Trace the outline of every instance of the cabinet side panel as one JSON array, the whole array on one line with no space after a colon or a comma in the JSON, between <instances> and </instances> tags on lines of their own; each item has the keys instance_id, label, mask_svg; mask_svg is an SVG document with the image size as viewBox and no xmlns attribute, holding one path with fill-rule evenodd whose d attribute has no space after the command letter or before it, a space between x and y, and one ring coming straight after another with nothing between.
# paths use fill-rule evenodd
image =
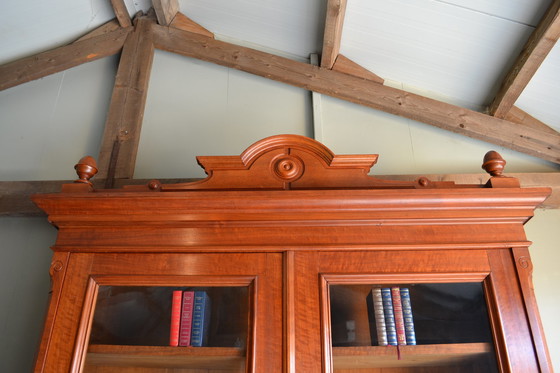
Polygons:
<instances>
[{"instance_id":1,"label":"cabinet side panel","mask_svg":"<svg viewBox=\"0 0 560 373\"><path fill-rule=\"evenodd\" d=\"M53 331L51 335L49 346L49 351L44 366L43 372L69 372L73 351L82 310L82 306L88 282L93 255L87 254L71 254L62 288L60 300L55 317Z\"/></svg>"},{"instance_id":2,"label":"cabinet side panel","mask_svg":"<svg viewBox=\"0 0 560 373\"><path fill-rule=\"evenodd\" d=\"M508 362L510 366L503 368L508 368L513 372L541 372L533 343L529 345L528 341L533 341L517 275L510 250L503 250L493 250L488 252L489 261L492 269L491 280L497 307L498 317L501 322L502 333L504 341L498 341L498 345L503 345L507 357L498 357L503 362ZM498 354L505 353L498 350Z\"/></svg>"},{"instance_id":3,"label":"cabinet side panel","mask_svg":"<svg viewBox=\"0 0 560 373\"><path fill-rule=\"evenodd\" d=\"M62 288L68 265L70 254L68 253L55 252L52 259L49 273L51 277L51 289L48 312L46 318L40 346L35 364L35 372L39 372L43 371L50 345L50 338L54 329L54 323L58 308L61 296Z\"/></svg>"}]
</instances>

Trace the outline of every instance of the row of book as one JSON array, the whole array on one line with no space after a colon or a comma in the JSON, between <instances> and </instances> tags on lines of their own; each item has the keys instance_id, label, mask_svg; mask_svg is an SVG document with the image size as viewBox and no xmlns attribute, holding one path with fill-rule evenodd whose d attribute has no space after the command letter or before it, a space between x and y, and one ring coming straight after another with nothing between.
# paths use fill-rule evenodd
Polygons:
<instances>
[{"instance_id":1,"label":"row of book","mask_svg":"<svg viewBox=\"0 0 560 373\"><path fill-rule=\"evenodd\" d=\"M378 345L416 345L416 340L409 288L391 287L389 288L372 288L372 294L373 306Z\"/></svg>"},{"instance_id":2,"label":"row of book","mask_svg":"<svg viewBox=\"0 0 560 373\"><path fill-rule=\"evenodd\" d=\"M210 319L211 301L208 295L205 291L179 290L174 290L172 294L171 313L170 336L169 346L188 346L199 347L206 346L208 341L208 331Z\"/></svg>"}]
</instances>

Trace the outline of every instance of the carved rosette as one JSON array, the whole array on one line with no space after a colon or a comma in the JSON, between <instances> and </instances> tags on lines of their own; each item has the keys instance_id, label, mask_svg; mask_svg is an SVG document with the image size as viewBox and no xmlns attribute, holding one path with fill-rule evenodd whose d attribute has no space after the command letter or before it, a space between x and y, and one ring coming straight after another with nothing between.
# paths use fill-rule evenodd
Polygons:
<instances>
[{"instance_id":1,"label":"carved rosette","mask_svg":"<svg viewBox=\"0 0 560 373\"><path fill-rule=\"evenodd\" d=\"M283 154L273 158L270 165L271 171L277 178L284 182L292 182L298 180L303 174L305 169L303 161L298 157L291 155L287 154Z\"/></svg>"},{"instance_id":2,"label":"carved rosette","mask_svg":"<svg viewBox=\"0 0 560 373\"><path fill-rule=\"evenodd\" d=\"M49 274L51 278L54 278L58 273L58 272L62 271L62 270L64 266L63 262L59 260L53 260L50 267Z\"/></svg>"}]
</instances>

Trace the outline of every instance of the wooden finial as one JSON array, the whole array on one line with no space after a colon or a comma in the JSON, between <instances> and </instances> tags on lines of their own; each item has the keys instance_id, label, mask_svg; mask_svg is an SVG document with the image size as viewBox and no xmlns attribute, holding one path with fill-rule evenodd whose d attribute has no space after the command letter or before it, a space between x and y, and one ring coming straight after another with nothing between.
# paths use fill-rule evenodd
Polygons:
<instances>
[{"instance_id":1,"label":"wooden finial","mask_svg":"<svg viewBox=\"0 0 560 373\"><path fill-rule=\"evenodd\" d=\"M79 178L73 182L78 183L83 183L91 185L90 179L98 172L97 166L96 162L94 158L90 156L85 156L79 160L78 164L74 167Z\"/></svg>"},{"instance_id":2,"label":"wooden finial","mask_svg":"<svg viewBox=\"0 0 560 373\"><path fill-rule=\"evenodd\" d=\"M484 157L482 167L489 174L494 177L498 177L502 176L502 172L503 172L506 162L497 151L488 151Z\"/></svg>"}]
</instances>

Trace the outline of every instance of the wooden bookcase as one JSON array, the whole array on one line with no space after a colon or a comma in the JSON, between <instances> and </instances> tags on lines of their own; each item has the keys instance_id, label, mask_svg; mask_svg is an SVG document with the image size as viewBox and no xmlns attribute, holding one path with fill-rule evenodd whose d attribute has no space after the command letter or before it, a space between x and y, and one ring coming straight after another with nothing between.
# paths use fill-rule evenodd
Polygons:
<instances>
[{"instance_id":1,"label":"wooden bookcase","mask_svg":"<svg viewBox=\"0 0 560 373\"><path fill-rule=\"evenodd\" d=\"M266 372L332 372L343 373L388 372L552 372L531 282L531 261L523 225L551 191L547 188L520 188L517 180L501 175L505 163L496 152L488 152L482 166L490 175L486 185L460 185L421 178L413 182L391 181L368 176L377 155L336 155L317 141L294 135L282 135L260 140L239 156L197 157L209 177L193 183L163 184L155 180L146 185L107 190L93 188L90 180L97 171L94 160L86 156L75 166L80 179L62 186L62 193L33 196L34 202L48 214L49 221L59 229L51 267L52 293L35 372L179 372L183 373ZM372 325L366 299L373 286L410 286L417 325L417 345L377 346L371 338ZM209 345L203 347L171 347L165 344L169 326L170 290L175 289L206 289L213 297Z\"/></svg>"}]
</instances>

